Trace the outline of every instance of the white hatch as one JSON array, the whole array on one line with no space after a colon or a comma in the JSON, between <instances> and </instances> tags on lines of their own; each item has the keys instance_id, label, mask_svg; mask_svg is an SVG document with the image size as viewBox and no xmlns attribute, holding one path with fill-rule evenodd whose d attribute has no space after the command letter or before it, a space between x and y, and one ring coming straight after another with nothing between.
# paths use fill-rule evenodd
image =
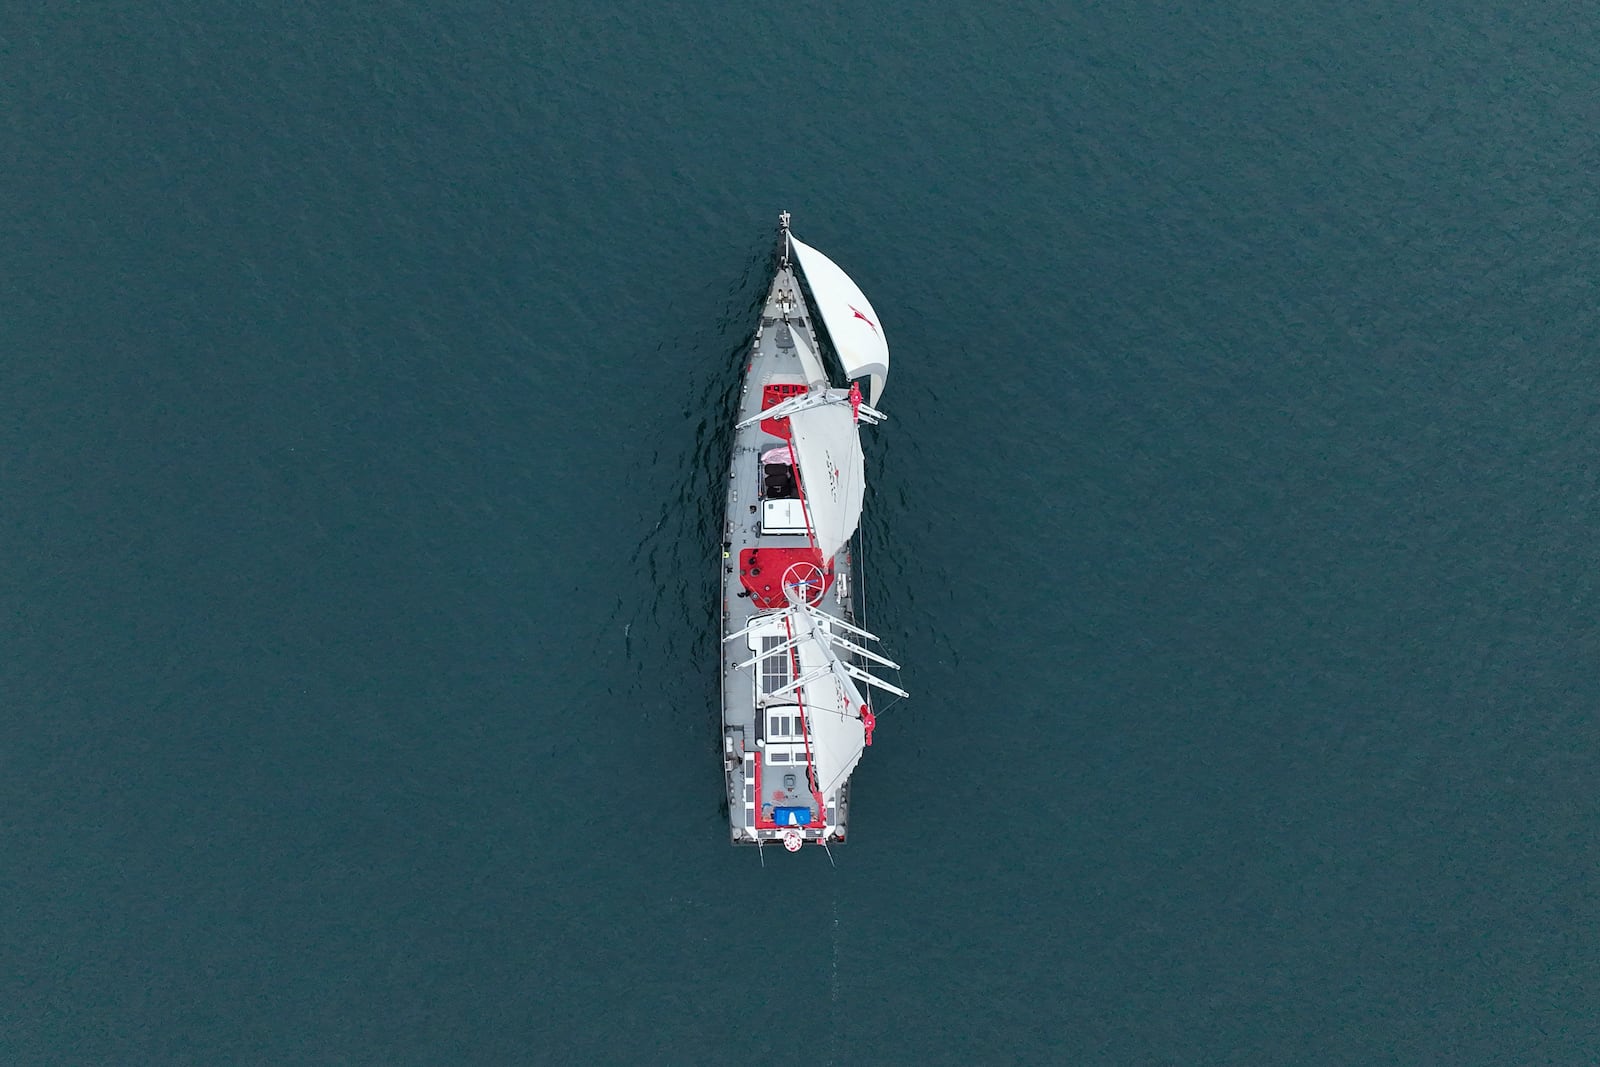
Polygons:
<instances>
[{"instance_id":1,"label":"white hatch","mask_svg":"<svg viewBox=\"0 0 1600 1067\"><path fill-rule=\"evenodd\" d=\"M762 523L762 534L806 534L807 528L802 502L797 499L777 499L765 501Z\"/></svg>"}]
</instances>

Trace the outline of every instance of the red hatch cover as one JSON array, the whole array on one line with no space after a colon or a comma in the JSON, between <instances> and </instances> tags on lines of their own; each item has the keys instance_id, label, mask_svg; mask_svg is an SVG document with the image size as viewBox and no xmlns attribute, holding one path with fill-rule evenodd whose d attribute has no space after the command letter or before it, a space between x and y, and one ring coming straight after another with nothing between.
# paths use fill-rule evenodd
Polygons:
<instances>
[{"instance_id":1,"label":"red hatch cover","mask_svg":"<svg viewBox=\"0 0 1600 1067\"><path fill-rule=\"evenodd\" d=\"M806 392L806 385L797 383L768 384L763 387L762 410L766 410L791 397ZM763 431L785 440L790 438L788 419L764 419L760 424Z\"/></svg>"},{"instance_id":2,"label":"red hatch cover","mask_svg":"<svg viewBox=\"0 0 1600 1067\"><path fill-rule=\"evenodd\" d=\"M822 563L818 552L810 546L787 548L768 547L742 550L739 554L739 569L742 586L751 594L754 605L761 611L785 606L787 602L782 587L785 574L795 567L792 577L800 580L813 579L820 573L822 585L820 590L812 589L811 601L816 603L832 584L834 576Z\"/></svg>"}]
</instances>

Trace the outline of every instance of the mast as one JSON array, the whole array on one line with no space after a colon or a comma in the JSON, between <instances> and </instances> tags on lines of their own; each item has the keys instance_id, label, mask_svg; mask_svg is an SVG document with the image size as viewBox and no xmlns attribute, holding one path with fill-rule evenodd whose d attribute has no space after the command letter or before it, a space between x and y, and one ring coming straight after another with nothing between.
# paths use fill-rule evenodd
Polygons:
<instances>
[{"instance_id":1,"label":"mast","mask_svg":"<svg viewBox=\"0 0 1600 1067\"><path fill-rule=\"evenodd\" d=\"M791 214L784 210L780 215L780 267L787 269L790 265L790 252L789 231Z\"/></svg>"}]
</instances>

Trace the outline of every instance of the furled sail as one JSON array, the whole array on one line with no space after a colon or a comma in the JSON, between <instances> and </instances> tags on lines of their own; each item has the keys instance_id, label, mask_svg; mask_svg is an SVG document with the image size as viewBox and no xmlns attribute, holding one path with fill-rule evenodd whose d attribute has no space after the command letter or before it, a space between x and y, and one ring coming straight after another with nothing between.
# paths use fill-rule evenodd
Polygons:
<instances>
[{"instance_id":1,"label":"furled sail","mask_svg":"<svg viewBox=\"0 0 1600 1067\"><path fill-rule=\"evenodd\" d=\"M801 489L817 548L823 560L831 560L849 540L859 524L864 494L864 458L856 422L848 403L827 403L808 407L789 415L792 443L799 470Z\"/></svg>"},{"instance_id":2,"label":"furled sail","mask_svg":"<svg viewBox=\"0 0 1600 1067\"><path fill-rule=\"evenodd\" d=\"M796 350L809 386L813 389L825 388L827 384L827 375L820 358L799 332L791 331L790 336Z\"/></svg>"},{"instance_id":3,"label":"furled sail","mask_svg":"<svg viewBox=\"0 0 1600 1067\"><path fill-rule=\"evenodd\" d=\"M877 314L857 284L828 257L789 234L791 242L848 379L870 376L869 404L876 407L886 379L889 360L888 348Z\"/></svg>"}]
</instances>

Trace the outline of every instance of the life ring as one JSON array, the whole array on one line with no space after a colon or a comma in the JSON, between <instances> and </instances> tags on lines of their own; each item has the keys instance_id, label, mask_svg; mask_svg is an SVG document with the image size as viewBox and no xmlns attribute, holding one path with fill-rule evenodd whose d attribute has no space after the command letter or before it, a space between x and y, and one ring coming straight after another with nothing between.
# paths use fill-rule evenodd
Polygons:
<instances>
[{"instance_id":1,"label":"life ring","mask_svg":"<svg viewBox=\"0 0 1600 1067\"><path fill-rule=\"evenodd\" d=\"M800 831L791 829L784 832L782 838L785 849L790 852L796 852L801 849L803 842L803 838Z\"/></svg>"}]
</instances>

